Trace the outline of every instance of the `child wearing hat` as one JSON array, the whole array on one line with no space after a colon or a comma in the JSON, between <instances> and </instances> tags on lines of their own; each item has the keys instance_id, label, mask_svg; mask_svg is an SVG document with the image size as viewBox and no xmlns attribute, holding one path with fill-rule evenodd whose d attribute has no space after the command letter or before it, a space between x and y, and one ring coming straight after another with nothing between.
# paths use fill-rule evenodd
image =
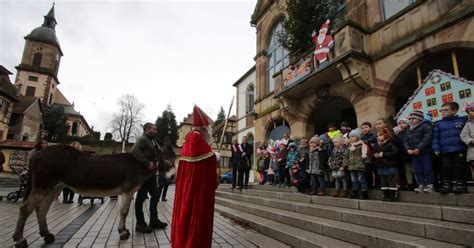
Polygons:
<instances>
[{"instance_id":1,"label":"child wearing hat","mask_svg":"<svg viewBox=\"0 0 474 248\"><path fill-rule=\"evenodd\" d=\"M467 148L460 138L461 132L468 118L456 115L459 108L459 104L455 102L445 102L441 108L441 113L443 118L435 123L433 129L433 135L432 148L435 154L441 158L441 170L442 186L439 193L455 193L459 194L467 191L467 188L465 180L465 159Z\"/></svg>"},{"instance_id":2,"label":"child wearing hat","mask_svg":"<svg viewBox=\"0 0 474 248\"><path fill-rule=\"evenodd\" d=\"M279 167L279 171L278 169L279 175L279 186L281 187L285 185L285 173L287 158L287 152L286 145L282 142L278 144L279 150L279 151L276 156Z\"/></svg>"},{"instance_id":3,"label":"child wearing hat","mask_svg":"<svg viewBox=\"0 0 474 248\"><path fill-rule=\"evenodd\" d=\"M373 149L374 161L375 166L377 170L377 174L380 176L381 188L384 197L383 198L384 201L396 201L398 198L398 188L396 187L395 176L397 173L397 168L399 151L395 144L392 141L391 135L389 133L386 129L382 129L377 132L377 141L374 145Z\"/></svg>"},{"instance_id":4,"label":"child wearing hat","mask_svg":"<svg viewBox=\"0 0 474 248\"><path fill-rule=\"evenodd\" d=\"M367 146L361 139L361 133L360 129L355 129L350 132L349 137L350 143L349 148L349 155L347 165L349 171L351 176L352 186L352 193L350 198L368 199L368 192L367 173L365 163L366 158L367 160Z\"/></svg>"},{"instance_id":5,"label":"child wearing hat","mask_svg":"<svg viewBox=\"0 0 474 248\"><path fill-rule=\"evenodd\" d=\"M434 193L434 186L433 188L434 179L432 165L431 145L432 141L432 126L429 121L425 121L423 112L419 110L415 110L410 113L408 118L411 125L405 138L404 147L407 153L411 158L416 181L418 186L414 191L418 193L424 192L429 193Z\"/></svg>"},{"instance_id":6,"label":"child wearing hat","mask_svg":"<svg viewBox=\"0 0 474 248\"><path fill-rule=\"evenodd\" d=\"M463 142L468 146L467 155L467 161L472 171L474 168L474 101L470 102L466 105L465 109L468 115L469 120L466 123L460 135Z\"/></svg>"},{"instance_id":7,"label":"child wearing hat","mask_svg":"<svg viewBox=\"0 0 474 248\"><path fill-rule=\"evenodd\" d=\"M288 146L288 151L286 164L285 173L286 182L289 187L291 184L291 179L293 178L292 167L295 163L298 163L299 159L297 149L298 146L296 142L291 142Z\"/></svg>"},{"instance_id":8,"label":"child wearing hat","mask_svg":"<svg viewBox=\"0 0 474 248\"><path fill-rule=\"evenodd\" d=\"M331 196L336 197L347 197L348 195L347 193L348 183L346 171L346 167L348 160L348 151L344 143L344 138L338 137L333 140L335 146L333 150L330 158L328 163L331 170L331 174L335 181L336 192ZM341 182L342 184L342 192L341 189Z\"/></svg>"},{"instance_id":9,"label":"child wearing hat","mask_svg":"<svg viewBox=\"0 0 474 248\"><path fill-rule=\"evenodd\" d=\"M326 164L327 158L326 153L321 149L320 144L320 140L317 135L312 137L310 141L310 146L309 150L305 155L305 159L307 167L306 166L306 171L310 176L312 189L310 193L312 195L324 196L325 187L325 183L324 172L326 168Z\"/></svg>"}]
</instances>

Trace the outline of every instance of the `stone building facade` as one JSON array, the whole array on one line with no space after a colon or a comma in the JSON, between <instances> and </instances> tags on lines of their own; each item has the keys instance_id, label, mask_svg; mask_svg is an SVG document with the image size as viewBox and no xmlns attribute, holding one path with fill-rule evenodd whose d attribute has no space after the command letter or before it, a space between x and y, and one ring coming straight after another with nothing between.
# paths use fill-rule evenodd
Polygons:
<instances>
[{"instance_id":1,"label":"stone building facade","mask_svg":"<svg viewBox=\"0 0 474 248\"><path fill-rule=\"evenodd\" d=\"M255 93L256 79L256 75L255 66L254 66L248 71L238 80L232 85L236 88L236 93L237 97L236 101L237 123L237 138L239 143L241 142L243 136L247 136L249 139L249 141L253 141L255 133L254 118L255 118L254 111Z\"/></svg>"},{"instance_id":2,"label":"stone building facade","mask_svg":"<svg viewBox=\"0 0 474 248\"><path fill-rule=\"evenodd\" d=\"M385 0L339 1L341 5L336 16L329 18L334 25L330 28L334 39L334 46L329 55L329 61L322 64L315 63L312 50L303 55L311 61L311 66L304 77L294 80L288 81L288 75L292 73L290 69L299 66L293 61L300 61L301 57L292 57L272 38L280 28L286 0L258 0L250 23L256 27L257 37L256 71L255 132L257 142L269 138L276 126L287 125L294 137L307 137L324 132L327 124L348 121L353 128L366 121L373 122L380 117L392 119L427 75L434 69L439 69L470 80L474 80L474 71L471 69L474 55L474 2L469 0L417 0L395 1Z\"/></svg>"}]
</instances>

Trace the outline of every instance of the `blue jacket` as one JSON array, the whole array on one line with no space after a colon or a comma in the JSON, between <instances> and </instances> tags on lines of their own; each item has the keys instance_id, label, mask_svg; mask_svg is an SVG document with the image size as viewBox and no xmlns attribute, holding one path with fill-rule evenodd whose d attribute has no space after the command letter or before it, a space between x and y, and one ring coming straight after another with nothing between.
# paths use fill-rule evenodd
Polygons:
<instances>
[{"instance_id":1,"label":"blue jacket","mask_svg":"<svg viewBox=\"0 0 474 248\"><path fill-rule=\"evenodd\" d=\"M465 152L467 149L466 145L463 143L460 137L460 134L467 120L467 117L452 116L454 117L447 117L435 123L433 129L433 133L432 148L434 152L448 153L453 152Z\"/></svg>"},{"instance_id":2,"label":"blue jacket","mask_svg":"<svg viewBox=\"0 0 474 248\"><path fill-rule=\"evenodd\" d=\"M432 140L432 135L433 135L431 122L425 120L424 122L415 127L411 127L408 131L406 135L404 144L405 150L409 150L418 149L420 150L420 154L431 154Z\"/></svg>"}]
</instances>

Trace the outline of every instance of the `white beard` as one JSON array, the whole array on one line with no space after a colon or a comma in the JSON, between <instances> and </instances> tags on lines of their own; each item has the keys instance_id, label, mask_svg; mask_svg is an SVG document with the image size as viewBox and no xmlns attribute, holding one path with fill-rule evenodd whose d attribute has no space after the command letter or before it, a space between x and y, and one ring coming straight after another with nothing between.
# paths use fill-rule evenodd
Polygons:
<instances>
[{"instance_id":1,"label":"white beard","mask_svg":"<svg viewBox=\"0 0 474 248\"><path fill-rule=\"evenodd\" d=\"M317 40L319 44L322 44L324 42L326 35L324 34L325 35L319 34Z\"/></svg>"},{"instance_id":2,"label":"white beard","mask_svg":"<svg viewBox=\"0 0 474 248\"><path fill-rule=\"evenodd\" d=\"M211 145L212 144L214 140L212 134L212 129L210 127L206 127L206 131L207 131L206 133L205 131L204 138L209 145Z\"/></svg>"}]
</instances>

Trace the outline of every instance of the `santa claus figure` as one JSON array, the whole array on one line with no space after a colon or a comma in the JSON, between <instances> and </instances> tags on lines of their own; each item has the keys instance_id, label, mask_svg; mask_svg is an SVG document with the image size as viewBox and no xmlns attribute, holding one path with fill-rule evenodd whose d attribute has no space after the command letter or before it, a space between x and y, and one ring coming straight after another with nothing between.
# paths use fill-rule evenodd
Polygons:
<instances>
[{"instance_id":1,"label":"santa claus figure","mask_svg":"<svg viewBox=\"0 0 474 248\"><path fill-rule=\"evenodd\" d=\"M313 41L316 46L316 48L314 52L315 58L319 63L320 64L325 62L328 60L328 56L330 49L334 46L334 42L333 37L329 34L328 33L330 21L326 19L326 22L322 24L318 34L315 32L312 33Z\"/></svg>"}]
</instances>

